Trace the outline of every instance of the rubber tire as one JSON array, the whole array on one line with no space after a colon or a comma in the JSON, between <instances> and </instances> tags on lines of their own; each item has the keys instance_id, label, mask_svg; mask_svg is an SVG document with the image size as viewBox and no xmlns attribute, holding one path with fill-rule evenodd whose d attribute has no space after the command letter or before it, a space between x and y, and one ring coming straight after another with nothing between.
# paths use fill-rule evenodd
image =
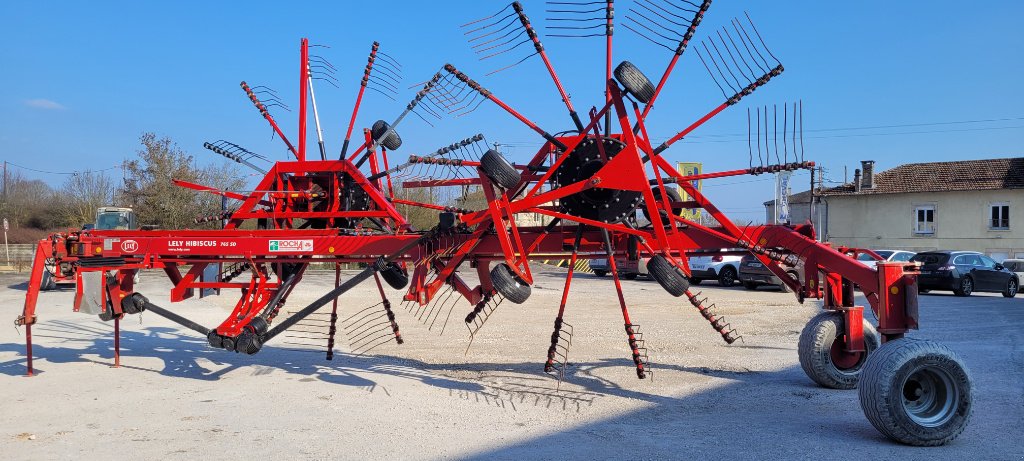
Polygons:
<instances>
[{"instance_id":1,"label":"rubber tire","mask_svg":"<svg viewBox=\"0 0 1024 461\"><path fill-rule=\"evenodd\" d=\"M624 280L635 280L637 279L639 274L637 273L629 273L625 274L620 274L620 278Z\"/></svg>"},{"instance_id":2,"label":"rubber tire","mask_svg":"<svg viewBox=\"0 0 1024 461\"><path fill-rule=\"evenodd\" d=\"M407 286L409 282L407 271L398 264L394 262L388 262L384 270L379 271L380 275L388 285L397 290L401 290Z\"/></svg>"},{"instance_id":3,"label":"rubber tire","mask_svg":"<svg viewBox=\"0 0 1024 461\"><path fill-rule=\"evenodd\" d=\"M371 126L371 134L372 138L387 149L393 151L399 149L403 143L397 131L392 131L390 135L383 139L379 139L389 130L390 126L385 120L378 120Z\"/></svg>"},{"instance_id":4,"label":"rubber tire","mask_svg":"<svg viewBox=\"0 0 1024 461\"><path fill-rule=\"evenodd\" d=\"M886 436L900 443L917 446L936 446L946 444L960 435L969 422L973 411L971 378L961 358L946 346L930 341L911 338L902 338L888 342L868 357L861 374L861 380L858 392L862 410L873 426ZM957 387L954 397L957 405L949 420L936 427L927 427L913 421L908 415L903 399L903 385L913 372L923 366L937 368L947 373Z\"/></svg>"},{"instance_id":5,"label":"rubber tire","mask_svg":"<svg viewBox=\"0 0 1024 461\"><path fill-rule=\"evenodd\" d=\"M759 284L752 282L742 282L743 287L748 290L753 291L757 290L759 285Z\"/></svg>"},{"instance_id":6,"label":"rubber tire","mask_svg":"<svg viewBox=\"0 0 1024 461\"><path fill-rule=\"evenodd\" d=\"M1002 293L1003 296L1007 298L1011 298L1015 297L1019 289L1019 282L1016 278L1012 278L1007 282L1007 287Z\"/></svg>"},{"instance_id":7,"label":"rubber tire","mask_svg":"<svg viewBox=\"0 0 1024 461\"><path fill-rule=\"evenodd\" d=\"M718 276L718 281L719 285L725 287L729 287L733 286L737 283L738 279L737 271L732 266L728 266L728 265L723 267ZM729 277L725 276L729 275Z\"/></svg>"},{"instance_id":8,"label":"rubber tire","mask_svg":"<svg viewBox=\"0 0 1024 461\"><path fill-rule=\"evenodd\" d=\"M865 320L863 325L866 355L852 370L840 370L832 361L831 350L835 341L839 340L844 330L844 317L839 311L823 311L808 321L801 333L798 343L798 355L801 366L808 377L821 386L834 389L856 389L867 360L881 343L880 337L874 326Z\"/></svg>"},{"instance_id":9,"label":"rubber tire","mask_svg":"<svg viewBox=\"0 0 1024 461\"><path fill-rule=\"evenodd\" d=\"M490 272L491 281L493 286L503 297L516 304L523 304L530 296L532 291L531 287L517 276L506 263L501 263L494 266Z\"/></svg>"},{"instance_id":10,"label":"rubber tire","mask_svg":"<svg viewBox=\"0 0 1024 461\"><path fill-rule=\"evenodd\" d=\"M634 65L628 61L622 61L613 72L616 80L624 87L626 91L634 96L640 103L647 104L653 97L655 92L655 88L651 81Z\"/></svg>"},{"instance_id":11,"label":"rubber tire","mask_svg":"<svg viewBox=\"0 0 1024 461\"><path fill-rule=\"evenodd\" d=\"M480 160L480 168L484 174L500 187L507 190L512 188L519 184L521 177L520 173L497 151L491 149L484 153Z\"/></svg>"},{"instance_id":12,"label":"rubber tire","mask_svg":"<svg viewBox=\"0 0 1024 461\"><path fill-rule=\"evenodd\" d=\"M659 254L651 257L647 263L647 267L649 276L654 279L670 294L675 297L683 296L689 288L689 282L684 275L663 256Z\"/></svg>"},{"instance_id":13,"label":"rubber tire","mask_svg":"<svg viewBox=\"0 0 1024 461\"><path fill-rule=\"evenodd\" d=\"M607 271L599 270L594 270L594 272L595 276L599 277L603 277L607 275Z\"/></svg>"},{"instance_id":14,"label":"rubber tire","mask_svg":"<svg viewBox=\"0 0 1024 461\"><path fill-rule=\"evenodd\" d=\"M705 279L693 277L691 277L687 279L692 287L693 286L700 285L703 281Z\"/></svg>"},{"instance_id":15,"label":"rubber tire","mask_svg":"<svg viewBox=\"0 0 1024 461\"><path fill-rule=\"evenodd\" d=\"M969 276L965 276L960 279L959 288L953 290L955 295L961 297L966 297L970 296L973 291L973 279Z\"/></svg>"},{"instance_id":16,"label":"rubber tire","mask_svg":"<svg viewBox=\"0 0 1024 461\"><path fill-rule=\"evenodd\" d=\"M668 198L670 202L681 202L682 200L678 192L672 188L666 188ZM641 202L641 210L645 218L649 221L651 221L651 216L644 202ZM653 187L652 192L658 202L662 201L662 191L657 187ZM672 208L673 215L677 216L682 212L683 208L681 207ZM668 216L663 210L659 210L659 213L663 222L668 220ZM671 226L671 222L667 222L668 225Z\"/></svg>"}]
</instances>

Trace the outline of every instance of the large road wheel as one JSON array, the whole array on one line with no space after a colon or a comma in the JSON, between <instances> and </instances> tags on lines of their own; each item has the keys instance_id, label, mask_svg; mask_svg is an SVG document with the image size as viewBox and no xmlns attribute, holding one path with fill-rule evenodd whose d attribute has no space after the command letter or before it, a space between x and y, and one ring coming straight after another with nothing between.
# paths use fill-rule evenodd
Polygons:
<instances>
[{"instance_id":1,"label":"large road wheel","mask_svg":"<svg viewBox=\"0 0 1024 461\"><path fill-rule=\"evenodd\" d=\"M845 328L845 320L843 314L837 311L826 311L820 313L811 319L802 331L798 343L798 354L800 363L807 376L823 387L838 389L852 389L856 388L866 360L880 345L880 337L874 327L865 320L863 326L865 352L850 353L843 351L842 335Z\"/></svg>"},{"instance_id":2,"label":"large road wheel","mask_svg":"<svg viewBox=\"0 0 1024 461\"><path fill-rule=\"evenodd\" d=\"M407 272L402 266L394 262L388 262L383 270L379 271L381 278L383 278L388 285L395 289L401 290L408 285L409 279Z\"/></svg>"},{"instance_id":3,"label":"large road wheel","mask_svg":"<svg viewBox=\"0 0 1024 461\"><path fill-rule=\"evenodd\" d=\"M383 137L388 131L391 128L389 124L383 120L378 120L371 126L371 135L374 140L389 150L393 151L398 149L402 145L402 141L396 130L391 130L387 137Z\"/></svg>"},{"instance_id":4,"label":"large road wheel","mask_svg":"<svg viewBox=\"0 0 1024 461\"><path fill-rule=\"evenodd\" d=\"M509 163L502 155L495 150L491 149L484 153L480 160L480 168L487 177L504 189L510 189L518 184L521 179L521 175L516 168Z\"/></svg>"},{"instance_id":5,"label":"large road wheel","mask_svg":"<svg viewBox=\"0 0 1024 461\"><path fill-rule=\"evenodd\" d=\"M51 271L47 267L43 267L41 275L40 290L43 291L53 290L56 286L56 282Z\"/></svg>"},{"instance_id":6,"label":"large road wheel","mask_svg":"<svg viewBox=\"0 0 1024 461\"><path fill-rule=\"evenodd\" d=\"M628 61L622 61L615 69L613 73L616 79L625 88L627 92L633 95L640 102L646 104L653 98L655 91L655 87L649 79L634 65Z\"/></svg>"},{"instance_id":7,"label":"large road wheel","mask_svg":"<svg viewBox=\"0 0 1024 461\"><path fill-rule=\"evenodd\" d=\"M517 276L506 263L501 263L496 265L490 272L491 280L493 286L500 294L510 301L516 304L522 304L528 299L532 291L531 286Z\"/></svg>"},{"instance_id":8,"label":"large road wheel","mask_svg":"<svg viewBox=\"0 0 1024 461\"><path fill-rule=\"evenodd\" d=\"M654 255L648 260L647 267L650 276L656 280L667 292L673 296L678 297L682 296L689 288L689 282L678 269L674 266L662 255Z\"/></svg>"},{"instance_id":9,"label":"large road wheel","mask_svg":"<svg viewBox=\"0 0 1024 461\"><path fill-rule=\"evenodd\" d=\"M945 444L959 436L969 422L972 411L972 382L965 366L957 354L945 346L931 341L903 338L885 344L869 357L864 367L858 392L862 409L870 422L883 434L900 443L919 446L935 446Z\"/></svg>"},{"instance_id":10,"label":"large road wheel","mask_svg":"<svg viewBox=\"0 0 1024 461\"><path fill-rule=\"evenodd\" d=\"M1019 287L1019 283L1017 279L1011 278L1007 283L1006 287L1002 293L1003 297L1011 298L1015 297L1018 291Z\"/></svg>"}]
</instances>

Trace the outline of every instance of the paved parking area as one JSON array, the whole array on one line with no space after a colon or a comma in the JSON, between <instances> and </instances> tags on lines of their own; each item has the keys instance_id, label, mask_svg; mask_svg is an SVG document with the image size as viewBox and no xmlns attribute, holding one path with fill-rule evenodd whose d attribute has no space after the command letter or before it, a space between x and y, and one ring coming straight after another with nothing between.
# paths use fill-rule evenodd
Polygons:
<instances>
[{"instance_id":1,"label":"paved parking area","mask_svg":"<svg viewBox=\"0 0 1024 461\"><path fill-rule=\"evenodd\" d=\"M541 371L564 278L562 269L540 269L532 298L524 305L502 304L471 344L462 320L470 306L457 304L443 333L417 320L423 314L396 308L406 345L384 344L367 357L350 355L342 337L334 361L300 346L272 343L254 357L210 349L202 338L150 313L122 322L123 367L111 370L112 327L94 317L71 312L72 291L43 293L35 335L38 376L24 378L23 330L0 328L0 389L4 389L4 408L0 415L0 451L5 459L27 459L256 457L278 459L564 459L795 458L1020 459L1024 454L1020 433L1024 419L1024 298L1005 299L997 294L960 298L938 292L921 297L922 330L913 335L943 341L963 356L973 375L976 387L974 419L963 435L949 446L925 449L895 445L879 434L862 415L855 392L816 388L797 365L796 341L804 322L818 311L817 303L797 304L792 294L705 286L700 287L745 339L727 346L687 302L667 295L655 282L642 279L624 284L634 322L642 326L655 370L653 379L636 380L610 278L577 277L565 318L575 329L568 376L561 385ZM187 301L171 307L209 326L221 320L235 300L221 298ZM24 295L23 277L2 275L0 283L0 320L12 321L20 311ZM317 298L333 281L333 274L310 274L288 304L295 307ZM379 301L369 284L342 297L342 316ZM139 290L165 307L169 284L156 273L147 273Z\"/></svg>"}]
</instances>

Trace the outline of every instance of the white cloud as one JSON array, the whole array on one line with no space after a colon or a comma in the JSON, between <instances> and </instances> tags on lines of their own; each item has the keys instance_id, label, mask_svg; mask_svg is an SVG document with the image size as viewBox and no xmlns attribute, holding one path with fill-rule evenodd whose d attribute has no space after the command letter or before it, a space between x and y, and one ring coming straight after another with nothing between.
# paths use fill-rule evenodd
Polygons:
<instances>
[{"instance_id":1,"label":"white cloud","mask_svg":"<svg viewBox=\"0 0 1024 461\"><path fill-rule=\"evenodd\" d=\"M26 100L24 102L26 106L39 109L50 110L62 110L66 109L66 107L57 102L46 99L39 98Z\"/></svg>"}]
</instances>

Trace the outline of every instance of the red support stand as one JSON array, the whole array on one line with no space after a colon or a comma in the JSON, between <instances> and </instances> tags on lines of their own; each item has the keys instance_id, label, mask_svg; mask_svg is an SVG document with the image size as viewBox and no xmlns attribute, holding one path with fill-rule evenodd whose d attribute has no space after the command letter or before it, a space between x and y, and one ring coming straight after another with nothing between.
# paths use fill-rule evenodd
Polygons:
<instances>
[{"instance_id":1,"label":"red support stand","mask_svg":"<svg viewBox=\"0 0 1024 461\"><path fill-rule=\"evenodd\" d=\"M120 321L120 317L115 317L114 320L114 368L120 368L120 327L119 325Z\"/></svg>"},{"instance_id":2,"label":"red support stand","mask_svg":"<svg viewBox=\"0 0 1024 461\"><path fill-rule=\"evenodd\" d=\"M30 322L24 326L26 326L26 344L27 366L27 372L26 376L30 377L34 376L33 360L32 345L31 332L32 326Z\"/></svg>"}]
</instances>

